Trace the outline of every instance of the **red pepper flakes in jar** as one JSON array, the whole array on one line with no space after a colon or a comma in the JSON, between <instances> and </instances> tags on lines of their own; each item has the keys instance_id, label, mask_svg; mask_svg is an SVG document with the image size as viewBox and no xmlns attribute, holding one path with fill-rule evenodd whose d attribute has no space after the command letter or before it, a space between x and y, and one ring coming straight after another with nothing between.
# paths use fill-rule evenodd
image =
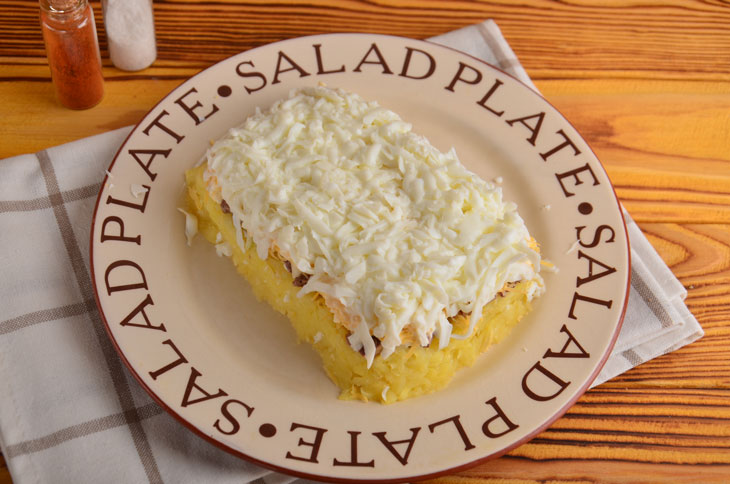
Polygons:
<instances>
[{"instance_id":1,"label":"red pepper flakes in jar","mask_svg":"<svg viewBox=\"0 0 730 484\"><path fill-rule=\"evenodd\" d=\"M52 80L55 87L57 97L61 104L71 109L88 109L99 103L103 97L104 89L100 54L93 11L87 0L40 0L41 14L41 24Z\"/></svg>"}]
</instances>

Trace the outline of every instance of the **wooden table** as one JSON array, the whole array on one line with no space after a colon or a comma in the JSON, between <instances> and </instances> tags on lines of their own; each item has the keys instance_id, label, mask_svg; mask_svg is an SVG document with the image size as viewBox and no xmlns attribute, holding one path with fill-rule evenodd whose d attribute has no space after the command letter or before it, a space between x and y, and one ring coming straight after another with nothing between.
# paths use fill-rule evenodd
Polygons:
<instances>
[{"instance_id":1,"label":"wooden table","mask_svg":"<svg viewBox=\"0 0 730 484\"><path fill-rule=\"evenodd\" d=\"M0 158L29 152L134 123L161 98L190 75L234 53L284 38L336 31L358 31L426 38L493 17L541 91L581 132L603 162L623 203L688 291L687 305L707 332L701 341L645 364L586 393L568 413L538 437L501 458L435 482L730 482L730 4L676 0L668 7L657 1L568 2L522 1L519 6L499 3L391 0L369 1L266 2L169 0L155 2L159 59L151 68L134 74L117 70L105 59L106 97L98 107L80 113L63 109L55 102L38 22L37 0L0 0ZM103 56L108 57L98 1L94 3ZM4 461L0 459L0 484L12 482Z\"/></svg>"}]
</instances>

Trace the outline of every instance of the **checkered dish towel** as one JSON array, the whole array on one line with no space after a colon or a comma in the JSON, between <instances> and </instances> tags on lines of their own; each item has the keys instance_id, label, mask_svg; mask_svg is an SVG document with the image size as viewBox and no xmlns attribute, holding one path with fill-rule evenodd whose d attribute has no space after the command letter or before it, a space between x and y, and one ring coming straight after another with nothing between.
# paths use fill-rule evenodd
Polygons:
<instances>
[{"instance_id":1,"label":"checkered dish towel","mask_svg":"<svg viewBox=\"0 0 730 484\"><path fill-rule=\"evenodd\" d=\"M0 259L3 273L0 288L0 445L15 483L97 483L101 482L240 483L255 481L271 484L298 480L262 468L227 454L190 432L155 404L128 372L109 341L95 304L89 270L89 232L94 204L105 170L131 128L125 128L36 153L0 160ZM633 221L626 216L632 250L632 286L624 325L614 351L594 384L598 384L641 363L701 338L703 331L683 303L686 292L647 241ZM437 37L431 40L466 52L499 67L535 88L494 22L489 21Z\"/></svg>"}]
</instances>

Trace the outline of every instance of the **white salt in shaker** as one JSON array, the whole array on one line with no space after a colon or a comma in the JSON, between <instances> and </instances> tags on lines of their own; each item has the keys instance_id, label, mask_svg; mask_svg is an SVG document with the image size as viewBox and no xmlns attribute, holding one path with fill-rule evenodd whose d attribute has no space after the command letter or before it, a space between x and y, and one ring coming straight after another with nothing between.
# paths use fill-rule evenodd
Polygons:
<instances>
[{"instance_id":1,"label":"white salt in shaker","mask_svg":"<svg viewBox=\"0 0 730 484\"><path fill-rule=\"evenodd\" d=\"M152 0L103 0L102 5L104 21L111 61L117 68L127 71L136 71L146 68L154 62L157 56Z\"/></svg>"}]
</instances>

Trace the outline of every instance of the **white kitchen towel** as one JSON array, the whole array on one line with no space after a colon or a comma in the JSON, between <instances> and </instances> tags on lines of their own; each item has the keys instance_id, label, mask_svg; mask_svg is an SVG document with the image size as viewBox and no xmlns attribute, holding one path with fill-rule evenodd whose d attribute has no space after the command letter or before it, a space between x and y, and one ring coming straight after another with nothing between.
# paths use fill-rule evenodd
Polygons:
<instances>
[{"instance_id":1,"label":"white kitchen towel","mask_svg":"<svg viewBox=\"0 0 730 484\"><path fill-rule=\"evenodd\" d=\"M150 398L127 371L106 334L95 304L89 270L89 233L94 203L106 169L131 128L125 128L35 153L0 160L0 302L0 445L15 483L98 483L102 482L247 483L281 484L298 480L259 467L225 453L184 428ZM657 355L671 351L702 336L701 328L681 301L687 294L633 222L627 219L632 248L632 289L625 322L615 350L598 379L597 384ZM488 21L431 40L468 52L507 71L534 88L495 23Z\"/></svg>"}]
</instances>

